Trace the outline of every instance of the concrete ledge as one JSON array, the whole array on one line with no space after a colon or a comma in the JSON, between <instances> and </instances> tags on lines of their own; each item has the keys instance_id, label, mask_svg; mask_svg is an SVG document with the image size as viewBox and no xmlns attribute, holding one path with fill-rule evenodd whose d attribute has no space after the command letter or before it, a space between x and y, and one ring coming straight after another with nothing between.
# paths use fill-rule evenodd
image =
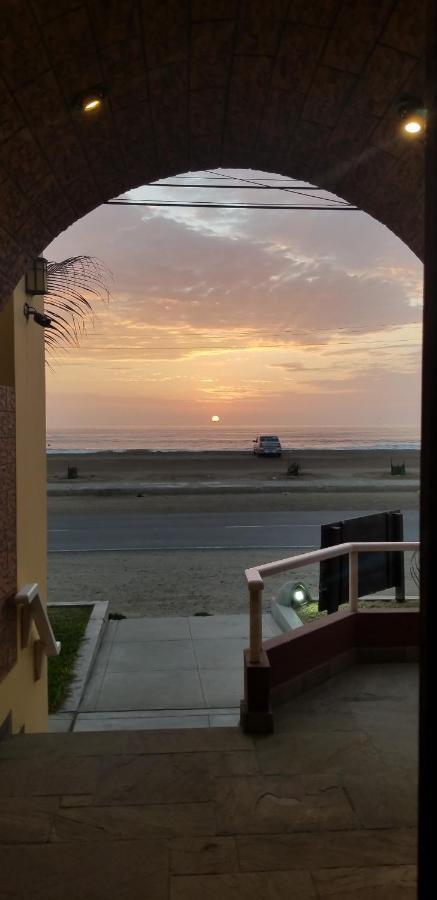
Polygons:
<instances>
[{"instance_id":1,"label":"concrete ledge","mask_svg":"<svg viewBox=\"0 0 437 900\"><path fill-rule=\"evenodd\" d=\"M286 606L275 601L273 601L270 611L273 619L282 631L288 631L304 626L302 621L294 609L290 606Z\"/></svg>"},{"instance_id":2,"label":"concrete ledge","mask_svg":"<svg viewBox=\"0 0 437 900\"><path fill-rule=\"evenodd\" d=\"M72 683L68 696L56 715L63 716L65 719L66 714L76 712L81 702L104 631L106 624L108 605L107 601L88 602L67 604L53 603L48 607L62 608L81 607L92 607L92 611L74 666Z\"/></svg>"}]
</instances>

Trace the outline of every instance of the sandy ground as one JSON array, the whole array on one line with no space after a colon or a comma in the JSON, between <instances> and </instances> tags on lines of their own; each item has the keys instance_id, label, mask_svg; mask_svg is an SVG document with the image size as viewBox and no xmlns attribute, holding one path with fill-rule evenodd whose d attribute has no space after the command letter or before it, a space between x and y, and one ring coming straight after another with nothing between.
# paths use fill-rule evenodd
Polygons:
<instances>
[{"instance_id":1,"label":"sandy ground","mask_svg":"<svg viewBox=\"0 0 437 900\"><path fill-rule=\"evenodd\" d=\"M174 513L257 512L261 514L265 511L336 510L370 510L380 511L402 509L407 510L419 508L419 491L397 492L386 493L382 491L351 492L317 491L312 492L296 493L285 491L276 493L208 494L183 494L135 495L97 496L89 495L49 497L48 502L49 509L60 513L89 510L113 516L118 513L132 510L150 513Z\"/></svg>"},{"instance_id":2,"label":"sandy ground","mask_svg":"<svg viewBox=\"0 0 437 900\"><path fill-rule=\"evenodd\" d=\"M98 553L76 554L49 554L49 598L51 602L69 602L95 599L109 601L110 611L128 616L186 616L198 613L239 613L248 611L248 595L244 577L244 569L276 559L285 552L266 550L240 550L236 551L179 551ZM287 581L303 580L315 599L318 594L318 567L314 565L299 570L295 578L290 574L267 579L264 594L265 609ZM417 595L417 590L408 572L409 563L406 559L406 595ZM290 547L290 555L299 552Z\"/></svg>"},{"instance_id":3,"label":"sandy ground","mask_svg":"<svg viewBox=\"0 0 437 900\"><path fill-rule=\"evenodd\" d=\"M367 479L375 481L390 477L390 462L405 462L407 475L411 478L419 478L419 451L404 451L397 453L390 451L328 450L301 450L297 451L285 451L281 459L259 458L249 453L146 453L142 451L121 453L66 454L48 455L48 479L50 483L67 482L67 465L77 467L80 481L110 482L125 481L154 482L171 481L254 481L276 480L285 477L288 464L292 461L299 463L301 470L300 480L313 480L319 478Z\"/></svg>"},{"instance_id":4,"label":"sandy ground","mask_svg":"<svg viewBox=\"0 0 437 900\"><path fill-rule=\"evenodd\" d=\"M109 601L111 611L131 616L192 615L197 612L227 613L248 611L248 600L244 577L245 568L296 552L291 547L289 553L279 550L119 552L81 553L73 554L49 553L49 598L51 602L67 602L96 599ZM337 494L333 492L294 494L288 492L271 494L206 495L122 497L58 497L49 499L49 508L59 512L96 510L115 517L119 511L132 509L163 513L182 512L254 511L297 510L363 510L416 509L418 505L418 492L385 493L377 492ZM307 583L314 596L318 594L318 568L313 566L299 571L299 578ZM266 608L288 578L283 576L267 581L265 593ZM416 588L408 576L409 564L406 559L407 594L416 594Z\"/></svg>"},{"instance_id":5,"label":"sandy ground","mask_svg":"<svg viewBox=\"0 0 437 900\"><path fill-rule=\"evenodd\" d=\"M160 513L185 512L259 512L281 510L363 510L416 509L418 505L418 490L384 493L378 489L378 480L390 478L390 461L405 461L408 476L419 477L419 455L415 450L397 454L387 451L312 451L286 452L281 459L258 459L247 453L185 453L152 454L142 452L65 455L48 455L48 482L67 483L67 464L78 466L80 481L195 482L204 481L253 481L254 493L183 495L79 496L49 497L49 508L59 512L97 510L109 516L131 509ZM111 611L131 616L190 615L201 612L218 613L247 611L248 602L244 573L245 568L296 552L291 548L288 554L281 550L108 552L68 554L54 553L49 554L49 598L52 602L103 599L109 601ZM295 494L291 478L290 489L279 493L256 493L256 482L282 478L291 459L300 463L303 481L314 482L314 490ZM366 479L375 486L375 491L335 493L335 479ZM299 579L305 580L314 596L318 591L318 566L299 571ZM266 608L288 578L283 576L268 581L265 593ZM333 478L333 491L317 491L317 479ZM416 593L413 584L407 578L407 593Z\"/></svg>"}]
</instances>

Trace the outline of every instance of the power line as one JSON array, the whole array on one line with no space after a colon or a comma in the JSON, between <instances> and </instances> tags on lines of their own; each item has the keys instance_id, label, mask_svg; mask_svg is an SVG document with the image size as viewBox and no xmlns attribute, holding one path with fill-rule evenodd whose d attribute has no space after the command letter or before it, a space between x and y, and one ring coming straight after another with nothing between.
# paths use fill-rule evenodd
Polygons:
<instances>
[{"instance_id":1,"label":"power line","mask_svg":"<svg viewBox=\"0 0 437 900\"><path fill-rule=\"evenodd\" d=\"M226 347L222 344L214 344L206 345L198 344L158 345L117 345L113 346L101 345L87 346L88 351L131 351L152 350L197 349L202 350L225 349L247 349L243 343L232 347ZM320 329L315 334L332 334L333 338L342 331L346 332L337 341L338 345L348 345L355 342L343 339L349 335L361 335L364 339L370 332L354 329L338 329L332 333L330 329ZM284 334L288 340L294 336L310 336L315 332L289 332L285 330L281 333L268 333L263 336L281 341ZM420 345L415 338L407 339L388 344L383 341L382 346L404 346ZM243 334L239 337L241 341L248 340L255 338L262 339L263 335L254 333L247 335ZM259 347L278 347L282 344L274 344L270 345L260 344ZM377 340L372 340L370 346L380 346L381 342Z\"/></svg>"},{"instance_id":2,"label":"power line","mask_svg":"<svg viewBox=\"0 0 437 900\"><path fill-rule=\"evenodd\" d=\"M221 181L224 179L235 180L236 176L220 174L212 175L206 174L203 179L205 181ZM277 177L273 176L271 177L266 177L264 180L265 183L272 182L278 182L282 184L289 184L294 185L294 181L290 180L289 182L286 181L286 177ZM172 177L179 179L187 180L193 177L194 173L190 174L182 175L176 175ZM152 183L161 186L165 186L166 181L157 181ZM255 184L258 182L248 179L243 179L249 184L253 183ZM310 189L314 189L314 186L310 186L305 183L304 187ZM201 177L202 177L202 173L195 173ZM206 170L204 171L208 172L211 170Z\"/></svg>"},{"instance_id":3,"label":"power line","mask_svg":"<svg viewBox=\"0 0 437 900\"><path fill-rule=\"evenodd\" d=\"M235 346L216 345L210 346L188 345L179 345L152 347L113 347L91 348L92 349L104 350L108 352L119 351L128 352L132 350L150 352L175 351L211 351L215 350L226 351L255 351L269 349L273 349L287 351L288 348L283 345L277 344L261 344L254 346L246 347L241 345ZM396 343L373 342L369 345L364 345L356 346L356 343L352 341L342 341L338 343L341 347L354 345L357 352L379 351L386 348L391 349L406 347L414 348L420 347L420 343L412 341L403 341ZM85 347L72 348L69 351L73 349L84 351Z\"/></svg>"},{"instance_id":4,"label":"power line","mask_svg":"<svg viewBox=\"0 0 437 900\"><path fill-rule=\"evenodd\" d=\"M180 344L169 347L165 345L143 345L134 344L132 345L96 345L87 347L90 351L113 350L132 350L155 349L161 349L165 346L166 349L182 349L187 348L212 349L225 346L222 344L212 344L208 345L198 344ZM344 340L349 335L363 336L364 339L369 332L355 331L352 329L346 331L344 335L339 335L338 344L350 343L354 342ZM295 333L294 334L302 337L326 333L336 339L337 332L331 332L328 330L321 330L318 332L309 332ZM252 334L238 336L241 341L257 338L262 340L263 335ZM268 337L272 340L279 340L284 339L282 334L268 333L263 337ZM409 344L418 338L412 337L412 339L407 338L401 339L401 344ZM294 333L285 333L287 342L292 339ZM378 344L378 340L371 340L371 346ZM244 344L240 344L239 347L244 349Z\"/></svg>"},{"instance_id":5,"label":"power line","mask_svg":"<svg viewBox=\"0 0 437 900\"><path fill-rule=\"evenodd\" d=\"M400 328L408 326L422 326L422 320L402 323L397 322L365 323L357 327L353 327L343 326L312 329L299 329L285 328L278 331L272 331L261 329L243 329L237 331L239 339L259 337L281 338L285 334L288 336L302 336L318 334L329 334L336 335L340 333L361 335L371 334L386 328ZM192 337L205 336L205 331L190 331ZM102 336L103 333L94 331L88 335L88 340L96 336ZM97 345L90 349L110 349L104 345L100 347ZM130 345L135 349L140 349L144 345ZM124 349L121 347L115 347L114 349Z\"/></svg>"},{"instance_id":6,"label":"power line","mask_svg":"<svg viewBox=\"0 0 437 900\"><path fill-rule=\"evenodd\" d=\"M229 178L240 183L255 185L259 187L264 187L264 183L257 180L243 178L239 176L232 175L228 176L222 175L221 178ZM340 202L345 203L345 201L340 201L336 198L327 198L321 197L317 194L312 195L312 199L316 199L323 200L328 203L338 203ZM297 187L290 187L278 185L277 190L282 190L288 192L300 193ZM317 190L314 187L310 188L304 187L305 190ZM214 174L209 170L204 170L209 174Z\"/></svg>"},{"instance_id":7,"label":"power line","mask_svg":"<svg viewBox=\"0 0 437 900\"><path fill-rule=\"evenodd\" d=\"M148 200L142 201L118 199L107 201L104 205L116 205L133 206L156 207L179 208L230 209L253 210L269 210L332 211L360 211L358 207L346 204L331 207L325 206L286 204L233 204L202 201L196 202L181 202L173 201L169 202Z\"/></svg>"},{"instance_id":8,"label":"power line","mask_svg":"<svg viewBox=\"0 0 437 900\"><path fill-rule=\"evenodd\" d=\"M231 184L223 184L217 185L213 184L187 183L167 182L161 183L159 182L145 183L142 187L150 187L165 188L169 187L187 189L201 189L220 190L224 189L237 190L266 190L270 191L285 190L292 193L298 191L314 191L315 187L304 185L295 185L291 183L282 187L275 185L253 183L243 184L242 186ZM348 201L336 200L329 198L319 198L328 200L332 202L346 203Z\"/></svg>"}]
</instances>

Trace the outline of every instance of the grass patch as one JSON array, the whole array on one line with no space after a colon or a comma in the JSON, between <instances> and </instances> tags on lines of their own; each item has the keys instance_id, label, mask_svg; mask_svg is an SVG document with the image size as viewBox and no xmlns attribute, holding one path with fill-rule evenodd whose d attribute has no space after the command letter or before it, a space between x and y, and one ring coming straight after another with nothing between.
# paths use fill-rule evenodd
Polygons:
<instances>
[{"instance_id":1,"label":"grass patch","mask_svg":"<svg viewBox=\"0 0 437 900\"><path fill-rule=\"evenodd\" d=\"M73 670L78 650L91 614L92 607L74 607L68 608L64 606L57 608L52 606L48 608L48 614L56 639L62 643L60 656L48 658L48 689L49 713L55 713L66 699L73 675Z\"/></svg>"},{"instance_id":2,"label":"grass patch","mask_svg":"<svg viewBox=\"0 0 437 900\"><path fill-rule=\"evenodd\" d=\"M308 603L296 611L297 614L304 624L326 615L326 612L319 612L318 607L318 601Z\"/></svg>"},{"instance_id":3,"label":"grass patch","mask_svg":"<svg viewBox=\"0 0 437 900\"><path fill-rule=\"evenodd\" d=\"M383 600L379 597L374 600L369 601L359 600L359 608L366 610L375 608L390 609L396 608L400 611L410 608L417 608L420 602L416 599L399 602L395 600ZM326 611L318 612L318 602L316 601L307 604L296 611L304 624L327 615ZM339 611L347 611L349 604L344 604L339 607Z\"/></svg>"}]
</instances>

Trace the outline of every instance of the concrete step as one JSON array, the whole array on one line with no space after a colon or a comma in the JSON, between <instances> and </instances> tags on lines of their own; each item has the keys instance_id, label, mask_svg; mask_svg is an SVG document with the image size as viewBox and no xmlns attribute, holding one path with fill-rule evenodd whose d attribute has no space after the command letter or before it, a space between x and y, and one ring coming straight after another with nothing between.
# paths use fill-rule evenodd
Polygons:
<instances>
[{"instance_id":1,"label":"concrete step","mask_svg":"<svg viewBox=\"0 0 437 900\"><path fill-rule=\"evenodd\" d=\"M226 708L185 709L167 710L143 710L100 712L81 712L77 715L71 714L56 714L49 717L49 732L54 733L79 732L100 732L117 731L207 728L226 727L239 727L240 711L238 707Z\"/></svg>"},{"instance_id":2,"label":"concrete step","mask_svg":"<svg viewBox=\"0 0 437 900\"><path fill-rule=\"evenodd\" d=\"M253 749L253 740L236 728L222 727L224 728L200 728L152 730L127 730L100 732L47 733L25 735L15 735L0 742L0 797L2 793L2 783L7 772L6 760L32 760L35 764L35 782L31 788L32 793L40 794L38 781L45 783L49 794L51 773L46 764L48 758L56 757L57 766L65 765L65 785L62 789L62 793L74 793L68 780L69 771L73 782L74 776L67 761L72 757L110 757L121 755L167 754L236 751ZM6 796L8 787L6 780L3 786Z\"/></svg>"}]
</instances>

